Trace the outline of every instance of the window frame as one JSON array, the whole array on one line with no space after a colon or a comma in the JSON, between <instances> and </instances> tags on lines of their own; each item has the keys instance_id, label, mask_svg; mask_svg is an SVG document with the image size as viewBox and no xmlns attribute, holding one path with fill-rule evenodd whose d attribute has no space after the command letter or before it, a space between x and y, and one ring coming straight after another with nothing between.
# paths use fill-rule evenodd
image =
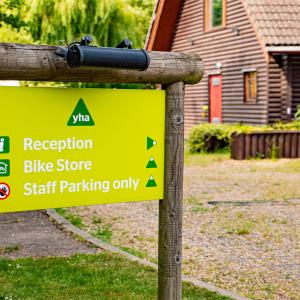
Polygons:
<instances>
[{"instance_id":1,"label":"window frame","mask_svg":"<svg viewBox=\"0 0 300 300\"><path fill-rule=\"evenodd\" d=\"M215 1L213 0L205 0L204 6L205 4L204 15L204 31L207 32L223 29L226 27L226 16L227 16L226 12L227 4L227 0L222 0L222 24L219 26L213 26L212 23L213 19L212 18L213 14L212 13L212 1Z\"/></svg>"},{"instance_id":2,"label":"window frame","mask_svg":"<svg viewBox=\"0 0 300 300\"><path fill-rule=\"evenodd\" d=\"M246 70L242 70L243 76L243 102L246 104L256 104L258 101L258 74L257 69L244 69ZM252 80L254 79L248 78L247 80L247 76L251 76L251 74L255 74L255 82L254 80L255 86L255 97L254 97L250 95L251 83L249 85L249 80L253 81Z\"/></svg>"}]
</instances>

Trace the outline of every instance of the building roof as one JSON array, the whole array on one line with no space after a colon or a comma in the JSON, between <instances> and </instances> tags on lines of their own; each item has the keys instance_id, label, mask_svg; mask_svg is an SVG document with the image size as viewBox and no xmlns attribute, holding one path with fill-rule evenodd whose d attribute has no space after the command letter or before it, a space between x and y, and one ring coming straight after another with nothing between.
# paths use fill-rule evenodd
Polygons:
<instances>
[{"instance_id":1,"label":"building roof","mask_svg":"<svg viewBox=\"0 0 300 300\"><path fill-rule=\"evenodd\" d=\"M300 0L241 0L244 4L262 42L266 46L300 46ZM174 32L181 5L185 0L157 0L157 2L152 22L150 26L146 46L147 50L157 50L166 51L170 50L171 45Z\"/></svg>"},{"instance_id":2,"label":"building roof","mask_svg":"<svg viewBox=\"0 0 300 300\"><path fill-rule=\"evenodd\" d=\"M157 0L153 15L151 24L150 25L146 42L146 49L152 51L150 50L163 51L169 51L171 47L173 35L175 28L181 4L185 0Z\"/></svg>"},{"instance_id":3,"label":"building roof","mask_svg":"<svg viewBox=\"0 0 300 300\"><path fill-rule=\"evenodd\" d=\"M300 45L300 0L244 0L247 9L261 39L266 46L291 46Z\"/></svg>"}]
</instances>

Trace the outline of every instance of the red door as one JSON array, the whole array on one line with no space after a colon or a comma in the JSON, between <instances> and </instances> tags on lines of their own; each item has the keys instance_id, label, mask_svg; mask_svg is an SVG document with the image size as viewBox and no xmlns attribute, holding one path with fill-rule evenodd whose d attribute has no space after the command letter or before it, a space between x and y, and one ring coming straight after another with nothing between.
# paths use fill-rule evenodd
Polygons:
<instances>
[{"instance_id":1,"label":"red door","mask_svg":"<svg viewBox=\"0 0 300 300\"><path fill-rule=\"evenodd\" d=\"M221 123L222 121L222 75L213 75L211 76L210 77L209 83L210 97L210 122L213 123Z\"/></svg>"}]
</instances>

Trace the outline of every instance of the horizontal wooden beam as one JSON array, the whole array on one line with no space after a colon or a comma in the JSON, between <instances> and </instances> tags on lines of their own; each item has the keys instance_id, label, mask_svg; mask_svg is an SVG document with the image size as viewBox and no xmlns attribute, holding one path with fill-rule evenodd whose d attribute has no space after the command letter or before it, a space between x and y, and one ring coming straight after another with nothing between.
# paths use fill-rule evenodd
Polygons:
<instances>
[{"instance_id":1,"label":"horizontal wooden beam","mask_svg":"<svg viewBox=\"0 0 300 300\"><path fill-rule=\"evenodd\" d=\"M168 84L176 82L183 82L189 84L194 84L200 81L203 75L203 66L201 58L195 54L187 54L167 52L148 52L150 57L150 64L148 69L144 71L116 69L83 67L79 68L70 68L64 59L54 54L58 47L53 46L10 44L0 43L0 80L20 80L37 81L84 82L93 82L114 83L118 82L127 83L147 83Z\"/></svg>"}]
</instances>

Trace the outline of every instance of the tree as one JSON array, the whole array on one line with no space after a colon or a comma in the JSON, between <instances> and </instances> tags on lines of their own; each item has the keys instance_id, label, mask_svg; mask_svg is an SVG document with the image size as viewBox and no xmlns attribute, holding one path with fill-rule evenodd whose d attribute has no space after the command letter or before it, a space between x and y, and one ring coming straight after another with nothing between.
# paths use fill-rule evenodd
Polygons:
<instances>
[{"instance_id":1,"label":"tree","mask_svg":"<svg viewBox=\"0 0 300 300\"><path fill-rule=\"evenodd\" d=\"M20 9L22 2L22 0L7 0L7 1L0 3L0 28L4 23L9 25L13 28L19 29L26 24L25 23L22 19L21 21L20 13Z\"/></svg>"},{"instance_id":2,"label":"tree","mask_svg":"<svg viewBox=\"0 0 300 300\"><path fill-rule=\"evenodd\" d=\"M22 18L21 13L21 9L23 4L23 0L8 0L0 2L0 42L14 42L27 43L31 42L31 36L29 32L25 28L26 24Z\"/></svg>"},{"instance_id":3,"label":"tree","mask_svg":"<svg viewBox=\"0 0 300 300\"><path fill-rule=\"evenodd\" d=\"M119 43L122 39L127 38L132 41L137 48L143 46L149 22L150 22L153 0L139 1L141 0L76 0L78 1L68 0L61 1L53 0L27 0L25 9L26 13L26 20L28 24L34 40L37 40L43 43L57 44L60 42L66 44L78 39L85 34L89 34L94 36L95 42L101 46L114 46Z\"/></svg>"}]
</instances>

